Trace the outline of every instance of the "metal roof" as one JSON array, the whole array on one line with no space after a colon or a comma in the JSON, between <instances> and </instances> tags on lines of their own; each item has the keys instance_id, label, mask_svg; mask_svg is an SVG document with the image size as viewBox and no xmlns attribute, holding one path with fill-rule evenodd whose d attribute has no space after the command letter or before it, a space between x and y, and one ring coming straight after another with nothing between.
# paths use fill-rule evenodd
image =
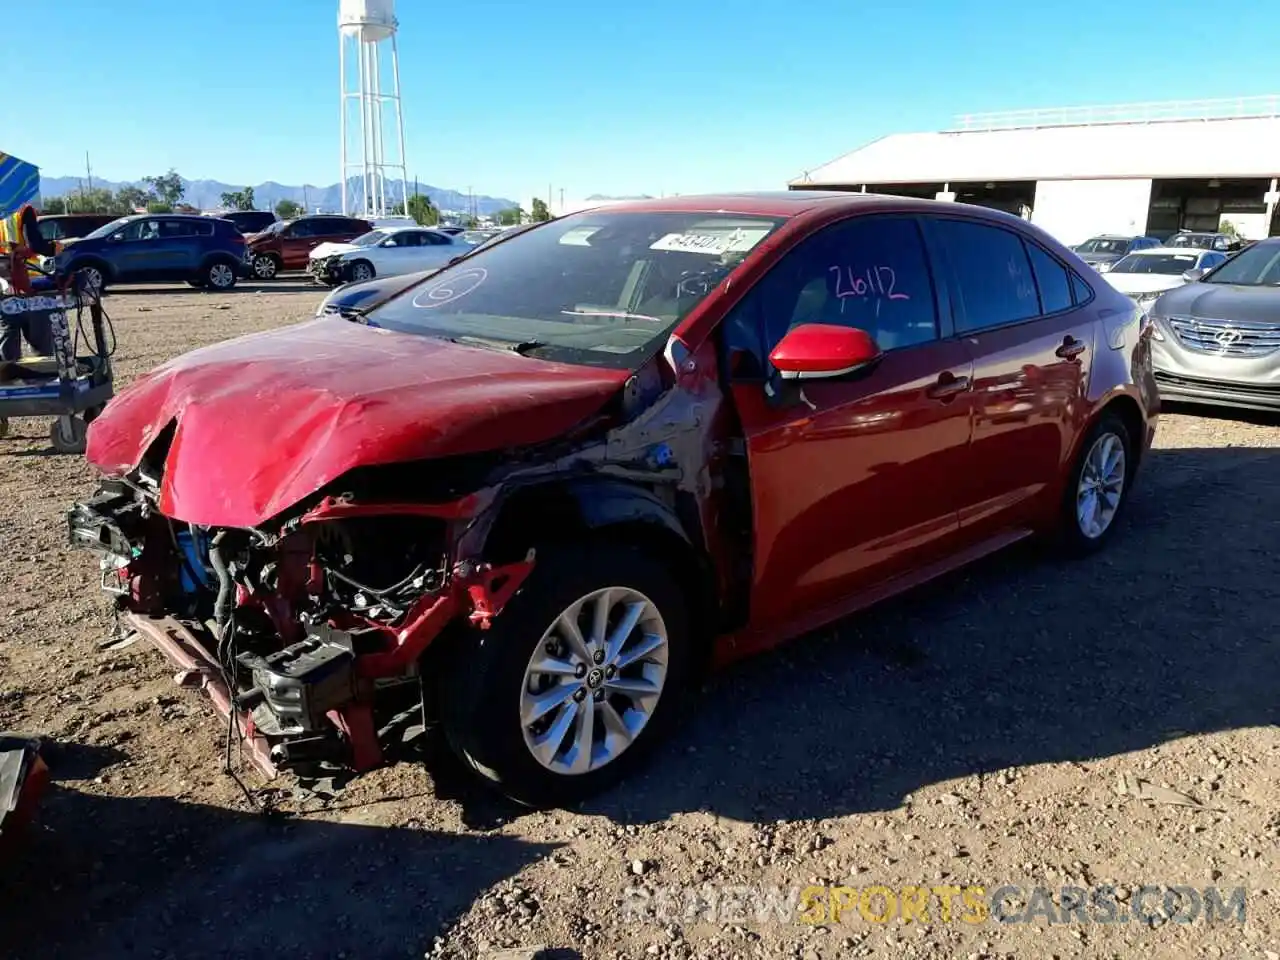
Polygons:
<instances>
[{"instance_id":1,"label":"metal roof","mask_svg":"<svg viewBox=\"0 0 1280 960\"><path fill-rule=\"evenodd\" d=\"M900 134L883 137L792 180L788 186L803 188L884 184L1099 179L1257 178L1280 176L1280 115L1176 120L1101 122L998 128L999 120L974 115L970 121L989 124L989 129Z\"/></svg>"}]
</instances>

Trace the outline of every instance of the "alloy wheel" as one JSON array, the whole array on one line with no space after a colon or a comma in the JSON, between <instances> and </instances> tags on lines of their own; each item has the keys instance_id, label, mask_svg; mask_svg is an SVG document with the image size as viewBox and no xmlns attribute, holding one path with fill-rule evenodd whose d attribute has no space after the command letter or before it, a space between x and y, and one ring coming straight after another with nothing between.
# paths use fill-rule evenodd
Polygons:
<instances>
[{"instance_id":1,"label":"alloy wheel","mask_svg":"<svg viewBox=\"0 0 1280 960\"><path fill-rule=\"evenodd\" d=\"M255 258L253 264L253 269L256 276L261 279L271 279L276 275L277 267L273 258L269 256L263 255Z\"/></svg>"},{"instance_id":2,"label":"alloy wheel","mask_svg":"<svg viewBox=\"0 0 1280 960\"><path fill-rule=\"evenodd\" d=\"M587 594L568 606L544 633L527 666L520 697L520 720L526 745L533 757L546 769L562 775L582 775L611 763L631 745L652 717L667 680L669 656L667 627L657 606L641 592L625 587L609 587Z\"/></svg>"},{"instance_id":3,"label":"alloy wheel","mask_svg":"<svg viewBox=\"0 0 1280 960\"><path fill-rule=\"evenodd\" d=\"M229 265L220 263L213 266L210 270L208 276L209 285L216 289L226 289L234 285L235 279L235 273Z\"/></svg>"},{"instance_id":4,"label":"alloy wheel","mask_svg":"<svg viewBox=\"0 0 1280 960\"><path fill-rule=\"evenodd\" d=\"M373 271L367 264L361 263L357 263L352 270L352 276L353 282L362 282L371 279L373 275Z\"/></svg>"},{"instance_id":5,"label":"alloy wheel","mask_svg":"<svg viewBox=\"0 0 1280 960\"><path fill-rule=\"evenodd\" d=\"M1076 517L1081 534L1092 541L1101 537L1112 524L1122 500L1127 473L1125 446L1121 438L1114 433L1104 432L1097 437L1085 459L1077 488L1076 505Z\"/></svg>"}]
</instances>

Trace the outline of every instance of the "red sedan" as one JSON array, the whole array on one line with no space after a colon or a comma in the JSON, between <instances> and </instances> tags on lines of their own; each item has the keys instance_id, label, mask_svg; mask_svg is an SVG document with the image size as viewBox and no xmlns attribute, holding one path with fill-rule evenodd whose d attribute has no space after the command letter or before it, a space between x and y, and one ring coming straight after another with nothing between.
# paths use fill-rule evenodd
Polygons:
<instances>
[{"instance_id":1,"label":"red sedan","mask_svg":"<svg viewBox=\"0 0 1280 960\"><path fill-rule=\"evenodd\" d=\"M369 308L198 350L160 367L119 395L89 429L88 458L106 477L98 494L70 512L74 540L101 553L119 610L232 714L264 769L367 769L387 760L409 726L437 720L459 755L510 796L535 805L569 802L624 774L683 712L681 703L698 671L799 635L1028 536L1054 536L1068 551L1091 552L1111 537L1155 428L1158 405L1143 314L1071 252L1025 221L977 207L856 194L794 193L656 199L586 211L540 225L475 252Z\"/></svg>"}]
</instances>

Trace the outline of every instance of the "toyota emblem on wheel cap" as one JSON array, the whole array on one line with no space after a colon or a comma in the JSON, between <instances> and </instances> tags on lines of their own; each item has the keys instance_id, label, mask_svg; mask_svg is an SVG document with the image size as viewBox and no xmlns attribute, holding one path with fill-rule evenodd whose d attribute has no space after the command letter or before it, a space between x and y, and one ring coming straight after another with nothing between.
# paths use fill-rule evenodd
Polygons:
<instances>
[{"instance_id":1,"label":"toyota emblem on wheel cap","mask_svg":"<svg viewBox=\"0 0 1280 960\"><path fill-rule=\"evenodd\" d=\"M1229 328L1220 331L1213 337L1218 345L1225 349L1238 343L1243 339L1243 333L1236 329Z\"/></svg>"}]
</instances>

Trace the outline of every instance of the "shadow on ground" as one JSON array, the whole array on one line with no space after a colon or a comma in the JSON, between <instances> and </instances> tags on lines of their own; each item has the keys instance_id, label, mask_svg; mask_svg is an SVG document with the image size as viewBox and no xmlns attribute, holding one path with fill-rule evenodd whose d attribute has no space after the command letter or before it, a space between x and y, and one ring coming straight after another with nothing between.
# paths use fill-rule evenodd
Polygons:
<instances>
[{"instance_id":1,"label":"shadow on ground","mask_svg":"<svg viewBox=\"0 0 1280 960\"><path fill-rule=\"evenodd\" d=\"M104 798L55 785L41 803L41 826L26 835L16 858L0 865L0 924L6 958L106 960L123 957L240 959L264 954L332 958L420 958L431 949L430 938L486 890L551 852L553 846L494 836L446 835L433 831L303 819L278 819L156 797Z\"/></svg>"},{"instance_id":2,"label":"shadow on ground","mask_svg":"<svg viewBox=\"0 0 1280 960\"><path fill-rule=\"evenodd\" d=\"M1280 637L1274 626L1280 602L1275 560L1280 537L1280 451L1272 448L1159 449L1150 453L1119 534L1102 554L1081 560L1061 561L1030 545L1015 548L816 635L732 669L713 680L675 742L663 747L644 771L585 807L622 822L651 822L681 811L703 810L745 821L821 817L893 809L920 786L1014 766L1095 759L1150 747L1176 737L1280 723ZM437 780L460 786L468 823L487 827L517 812L443 770Z\"/></svg>"}]
</instances>

